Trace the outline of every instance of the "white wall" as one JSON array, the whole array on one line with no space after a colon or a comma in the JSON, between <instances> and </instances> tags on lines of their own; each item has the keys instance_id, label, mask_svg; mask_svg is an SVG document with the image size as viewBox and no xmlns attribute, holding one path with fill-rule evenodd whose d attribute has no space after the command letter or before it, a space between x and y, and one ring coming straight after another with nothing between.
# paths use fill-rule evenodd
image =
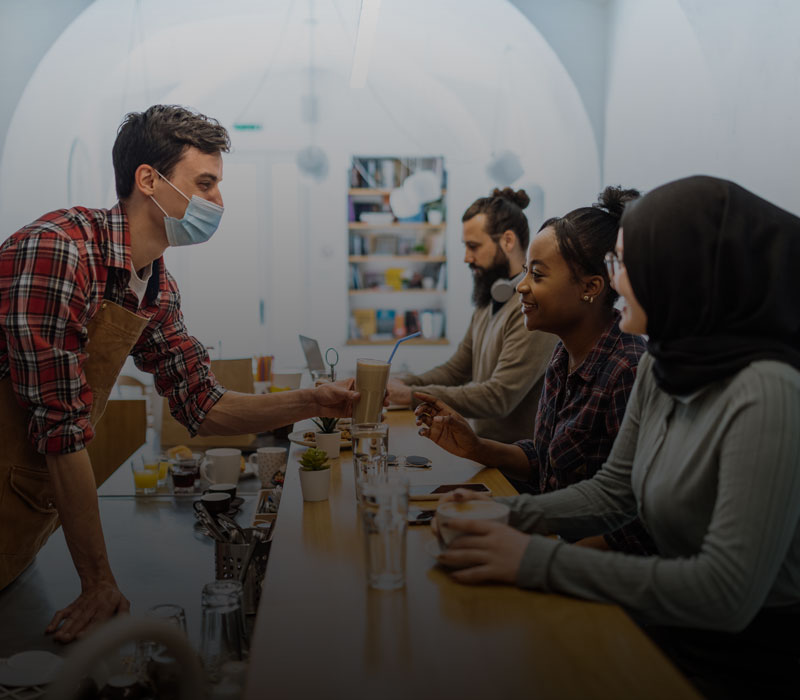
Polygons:
<instances>
[{"instance_id":1,"label":"white wall","mask_svg":"<svg viewBox=\"0 0 800 700\"><path fill-rule=\"evenodd\" d=\"M800 2L789 0L618 0L613 13L604 173L606 181L649 188L675 178L700 173L729 178L795 213L800 213L800 133L797 116L800 111Z\"/></svg>"},{"instance_id":2,"label":"white wall","mask_svg":"<svg viewBox=\"0 0 800 700\"><path fill-rule=\"evenodd\" d=\"M263 132L235 132L231 165L245 161L258 180L252 191L264 193L243 216L234 210L247 205L232 195L220 232L207 250L170 250L166 260L182 286L187 325L209 346L224 336L223 356L273 352L281 365L299 362L298 331L318 337L323 346L340 346L343 370L353 369L358 350L344 348L347 330L346 197L348 160L351 154L444 155L448 171L448 337L457 343L470 319L471 278L462 262L460 215L473 199L490 191L484 168L491 151L511 147L519 153L526 171L522 180L544 186L546 217L592 200L600 185L597 147L584 106L566 71L540 33L505 0L459 1L383 0L367 90L350 90L348 82L358 7L357 0L315 3L320 120L315 137L330 159L330 174L322 184L298 178L275 187L275 167L283 172L310 137L300 113L301 96L306 92L308 44L307 4L294 2L171 2L143 1L141 22L131 16L132 4L97 0L63 33L36 70L14 114L0 167L0 219L4 236L45 211L67 205L71 186L83 205L104 206L114 203L110 148L123 113L157 102L183 103L216 117L229 129L236 120L263 122ZM447 358L454 348L405 348L401 359L418 371ZM250 325L258 322L250 283L239 284L244 275L257 275L268 313L258 347L254 347ZM250 221L260 221L259 249L250 256L237 244L225 245ZM90 98L75 85L92 85ZM241 330L231 326L234 314Z\"/></svg>"}]
</instances>

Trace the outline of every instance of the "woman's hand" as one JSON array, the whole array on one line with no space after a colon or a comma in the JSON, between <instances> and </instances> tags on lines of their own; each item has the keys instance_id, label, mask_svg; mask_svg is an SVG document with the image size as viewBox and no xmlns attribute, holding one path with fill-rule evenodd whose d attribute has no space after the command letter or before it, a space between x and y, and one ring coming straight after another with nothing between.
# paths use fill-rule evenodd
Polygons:
<instances>
[{"instance_id":1,"label":"woman's hand","mask_svg":"<svg viewBox=\"0 0 800 700\"><path fill-rule=\"evenodd\" d=\"M430 439L447 451L457 456L474 459L480 445L480 439L474 432L466 419L434 396L416 391L413 395L422 401L415 411L417 425L421 426L419 434Z\"/></svg>"},{"instance_id":2,"label":"woman's hand","mask_svg":"<svg viewBox=\"0 0 800 700\"><path fill-rule=\"evenodd\" d=\"M445 566L457 569L450 575L457 581L471 584L493 582L515 584L524 553L530 541L530 536L504 524L486 520L466 520L450 519L447 528L463 532L438 557L438 561Z\"/></svg>"},{"instance_id":3,"label":"woman's hand","mask_svg":"<svg viewBox=\"0 0 800 700\"><path fill-rule=\"evenodd\" d=\"M463 502L471 500L484 500L489 501L493 500L488 494L476 492L468 489L457 489L441 496L439 500L439 504L447 502ZM431 522L432 531L438 536L438 527L435 516Z\"/></svg>"}]
</instances>

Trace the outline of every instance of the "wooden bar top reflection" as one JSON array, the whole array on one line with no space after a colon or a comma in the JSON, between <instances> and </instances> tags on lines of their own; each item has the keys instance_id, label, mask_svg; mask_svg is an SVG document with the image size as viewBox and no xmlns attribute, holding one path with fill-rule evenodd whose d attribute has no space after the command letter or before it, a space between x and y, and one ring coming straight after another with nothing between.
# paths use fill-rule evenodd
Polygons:
<instances>
[{"instance_id":1,"label":"wooden bar top reflection","mask_svg":"<svg viewBox=\"0 0 800 700\"><path fill-rule=\"evenodd\" d=\"M333 467L329 501L303 504L299 482L297 458L304 448L293 447L290 453L284 492L251 646L246 698L362 698L415 700L460 698L697 698L691 686L619 607L522 590L509 586L464 586L451 580L424 547L434 539L429 526L409 526L406 588L392 592L373 591L366 586L363 546L355 500L351 451L344 451ZM496 496L516 493L499 471L450 455L417 434L412 412L388 412L390 452L399 455L423 455L433 460L431 470L408 470L411 483L447 483L474 481L486 483Z\"/></svg>"}]
</instances>

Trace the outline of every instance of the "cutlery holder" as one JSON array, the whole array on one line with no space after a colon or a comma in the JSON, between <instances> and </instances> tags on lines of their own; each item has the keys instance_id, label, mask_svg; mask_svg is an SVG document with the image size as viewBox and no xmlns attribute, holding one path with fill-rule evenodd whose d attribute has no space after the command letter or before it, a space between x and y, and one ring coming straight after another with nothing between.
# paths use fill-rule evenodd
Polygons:
<instances>
[{"instance_id":1,"label":"cutlery holder","mask_svg":"<svg viewBox=\"0 0 800 700\"><path fill-rule=\"evenodd\" d=\"M243 602L245 614L255 614L257 610L270 549L271 541L257 543L244 583L244 598ZM215 545L215 560L216 580L222 580L229 579L238 580L245 560L249 545L248 543L234 544L229 542L217 541Z\"/></svg>"}]
</instances>

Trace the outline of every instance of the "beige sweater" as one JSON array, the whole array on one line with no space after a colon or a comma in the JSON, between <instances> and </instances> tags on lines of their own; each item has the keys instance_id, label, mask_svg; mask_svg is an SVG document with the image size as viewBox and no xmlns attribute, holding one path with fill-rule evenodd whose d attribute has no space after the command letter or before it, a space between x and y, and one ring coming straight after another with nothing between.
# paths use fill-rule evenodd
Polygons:
<instances>
[{"instance_id":1,"label":"beige sweater","mask_svg":"<svg viewBox=\"0 0 800 700\"><path fill-rule=\"evenodd\" d=\"M525 327L515 295L493 315L492 304L474 311L469 328L455 353L447 362L424 373L406 378L406 383L415 389L432 394L472 421L473 428L480 436L508 443L527 438L533 434L534 423L545 372L557 340L556 336L538 331L529 332Z\"/></svg>"}]
</instances>

